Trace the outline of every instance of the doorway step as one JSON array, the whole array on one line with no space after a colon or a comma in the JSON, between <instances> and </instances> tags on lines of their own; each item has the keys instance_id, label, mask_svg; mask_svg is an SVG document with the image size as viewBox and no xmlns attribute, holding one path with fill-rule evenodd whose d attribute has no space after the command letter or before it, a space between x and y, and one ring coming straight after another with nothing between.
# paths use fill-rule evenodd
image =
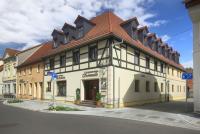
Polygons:
<instances>
[{"instance_id":1,"label":"doorway step","mask_svg":"<svg viewBox=\"0 0 200 134\"><path fill-rule=\"evenodd\" d=\"M90 100L83 100L85 101L81 101L80 105L79 103L80 106L93 107L93 108L96 107L96 101Z\"/></svg>"}]
</instances>

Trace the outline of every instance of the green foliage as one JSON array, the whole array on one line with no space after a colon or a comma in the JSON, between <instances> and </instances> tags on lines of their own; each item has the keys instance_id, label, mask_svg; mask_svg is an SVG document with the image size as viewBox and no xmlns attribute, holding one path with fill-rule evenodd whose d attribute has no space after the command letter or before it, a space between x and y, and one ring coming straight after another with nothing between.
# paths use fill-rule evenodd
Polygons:
<instances>
[{"instance_id":1,"label":"green foliage","mask_svg":"<svg viewBox=\"0 0 200 134\"><path fill-rule=\"evenodd\" d=\"M96 101L101 101L102 96L101 93L97 92L96 97Z\"/></svg>"},{"instance_id":2,"label":"green foliage","mask_svg":"<svg viewBox=\"0 0 200 134\"><path fill-rule=\"evenodd\" d=\"M78 87L76 90L76 100L80 100L80 89Z\"/></svg>"},{"instance_id":3,"label":"green foliage","mask_svg":"<svg viewBox=\"0 0 200 134\"><path fill-rule=\"evenodd\" d=\"M48 110L53 111L82 111L76 108L73 108L61 106L50 106L48 109Z\"/></svg>"},{"instance_id":4,"label":"green foliage","mask_svg":"<svg viewBox=\"0 0 200 134\"><path fill-rule=\"evenodd\" d=\"M22 103L24 101L17 99L13 99L15 100L9 100L6 102L11 103Z\"/></svg>"}]
</instances>

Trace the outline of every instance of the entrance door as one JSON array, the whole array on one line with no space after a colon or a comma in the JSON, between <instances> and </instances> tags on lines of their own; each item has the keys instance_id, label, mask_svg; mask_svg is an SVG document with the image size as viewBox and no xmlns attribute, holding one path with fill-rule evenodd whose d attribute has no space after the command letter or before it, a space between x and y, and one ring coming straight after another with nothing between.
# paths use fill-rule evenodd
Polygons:
<instances>
[{"instance_id":1,"label":"entrance door","mask_svg":"<svg viewBox=\"0 0 200 134\"><path fill-rule=\"evenodd\" d=\"M99 80L87 80L84 82L85 94L85 100L91 100L95 101L96 99L96 94L99 90Z\"/></svg>"}]
</instances>

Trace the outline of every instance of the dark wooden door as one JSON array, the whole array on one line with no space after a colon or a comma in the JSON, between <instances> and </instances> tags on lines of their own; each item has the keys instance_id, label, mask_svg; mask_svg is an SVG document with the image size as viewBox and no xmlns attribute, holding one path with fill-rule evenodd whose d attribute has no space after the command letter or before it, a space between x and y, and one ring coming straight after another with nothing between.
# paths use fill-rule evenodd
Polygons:
<instances>
[{"instance_id":1,"label":"dark wooden door","mask_svg":"<svg viewBox=\"0 0 200 134\"><path fill-rule=\"evenodd\" d=\"M86 80L84 84L85 90L85 100L94 100L95 102L96 98L96 94L99 90L99 81L97 80L87 80L87 82Z\"/></svg>"}]
</instances>

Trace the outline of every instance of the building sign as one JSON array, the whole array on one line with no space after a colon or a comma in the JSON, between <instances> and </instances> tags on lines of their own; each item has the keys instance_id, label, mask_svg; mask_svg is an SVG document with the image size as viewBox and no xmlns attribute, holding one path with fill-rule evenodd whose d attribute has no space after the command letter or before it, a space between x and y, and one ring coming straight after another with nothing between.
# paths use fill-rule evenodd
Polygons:
<instances>
[{"instance_id":1,"label":"building sign","mask_svg":"<svg viewBox=\"0 0 200 134\"><path fill-rule=\"evenodd\" d=\"M81 76L84 78L87 77L91 77L98 76L98 71L87 71L89 72L83 72L85 73Z\"/></svg>"},{"instance_id":2,"label":"building sign","mask_svg":"<svg viewBox=\"0 0 200 134\"><path fill-rule=\"evenodd\" d=\"M106 89L107 87L107 79L106 78L102 78L101 81L101 89Z\"/></svg>"},{"instance_id":3,"label":"building sign","mask_svg":"<svg viewBox=\"0 0 200 134\"><path fill-rule=\"evenodd\" d=\"M65 76L62 75L58 75L57 79L65 79Z\"/></svg>"}]
</instances>

